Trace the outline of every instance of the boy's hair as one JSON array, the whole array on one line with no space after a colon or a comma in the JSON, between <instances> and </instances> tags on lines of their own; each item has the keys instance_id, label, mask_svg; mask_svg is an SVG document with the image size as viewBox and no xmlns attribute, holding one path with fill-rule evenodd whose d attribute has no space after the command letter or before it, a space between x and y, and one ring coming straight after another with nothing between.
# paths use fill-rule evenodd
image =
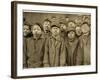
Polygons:
<instances>
[{"instance_id":1,"label":"boy's hair","mask_svg":"<svg viewBox=\"0 0 100 80\"><path fill-rule=\"evenodd\" d=\"M38 25L41 29L43 32L43 28L41 24L39 23L35 23L33 26L32 24L31 31L34 25Z\"/></svg>"},{"instance_id":2,"label":"boy's hair","mask_svg":"<svg viewBox=\"0 0 100 80\"><path fill-rule=\"evenodd\" d=\"M44 22L50 22L51 24L51 21L49 19L45 19Z\"/></svg>"}]
</instances>

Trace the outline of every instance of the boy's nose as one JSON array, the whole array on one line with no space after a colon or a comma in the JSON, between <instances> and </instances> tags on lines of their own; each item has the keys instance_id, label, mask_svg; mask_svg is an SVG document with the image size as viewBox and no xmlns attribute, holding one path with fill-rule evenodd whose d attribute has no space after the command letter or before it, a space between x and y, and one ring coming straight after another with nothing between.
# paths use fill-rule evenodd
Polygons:
<instances>
[{"instance_id":1,"label":"boy's nose","mask_svg":"<svg viewBox=\"0 0 100 80\"><path fill-rule=\"evenodd\" d=\"M38 33L38 30L34 31L37 33Z\"/></svg>"}]
</instances>

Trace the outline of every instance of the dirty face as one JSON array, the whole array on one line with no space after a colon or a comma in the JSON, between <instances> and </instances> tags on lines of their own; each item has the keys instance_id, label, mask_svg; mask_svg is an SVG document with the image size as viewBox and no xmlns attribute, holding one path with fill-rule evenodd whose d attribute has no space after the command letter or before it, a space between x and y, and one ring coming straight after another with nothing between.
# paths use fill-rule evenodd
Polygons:
<instances>
[{"instance_id":1,"label":"dirty face","mask_svg":"<svg viewBox=\"0 0 100 80\"><path fill-rule=\"evenodd\" d=\"M39 25L33 25L32 28L32 34L36 35L40 34L38 35L42 34L42 31Z\"/></svg>"},{"instance_id":2,"label":"dirty face","mask_svg":"<svg viewBox=\"0 0 100 80\"><path fill-rule=\"evenodd\" d=\"M44 31L49 30L50 30L51 26L51 23L49 21L45 21L43 24L43 27Z\"/></svg>"},{"instance_id":3,"label":"dirty face","mask_svg":"<svg viewBox=\"0 0 100 80\"><path fill-rule=\"evenodd\" d=\"M81 30L83 33L84 34L88 33L90 30L90 28L88 24L84 24L81 26Z\"/></svg>"},{"instance_id":4,"label":"dirty face","mask_svg":"<svg viewBox=\"0 0 100 80\"><path fill-rule=\"evenodd\" d=\"M73 22L69 22L68 25L68 27L75 27L77 25Z\"/></svg>"},{"instance_id":5,"label":"dirty face","mask_svg":"<svg viewBox=\"0 0 100 80\"><path fill-rule=\"evenodd\" d=\"M75 37L75 32L74 31L70 31L69 33L68 31L68 38L70 39L74 39Z\"/></svg>"},{"instance_id":6,"label":"dirty face","mask_svg":"<svg viewBox=\"0 0 100 80\"><path fill-rule=\"evenodd\" d=\"M30 33L30 30L28 25L24 25L23 30L23 35L26 36Z\"/></svg>"},{"instance_id":7,"label":"dirty face","mask_svg":"<svg viewBox=\"0 0 100 80\"><path fill-rule=\"evenodd\" d=\"M60 24L60 27L61 31L66 31L67 28L65 24Z\"/></svg>"},{"instance_id":8,"label":"dirty face","mask_svg":"<svg viewBox=\"0 0 100 80\"><path fill-rule=\"evenodd\" d=\"M82 32L80 27L76 27L76 32L77 36L79 36L83 33Z\"/></svg>"},{"instance_id":9,"label":"dirty face","mask_svg":"<svg viewBox=\"0 0 100 80\"><path fill-rule=\"evenodd\" d=\"M52 35L56 36L60 34L60 28L59 28L55 26L56 27L52 27L51 30Z\"/></svg>"}]
</instances>

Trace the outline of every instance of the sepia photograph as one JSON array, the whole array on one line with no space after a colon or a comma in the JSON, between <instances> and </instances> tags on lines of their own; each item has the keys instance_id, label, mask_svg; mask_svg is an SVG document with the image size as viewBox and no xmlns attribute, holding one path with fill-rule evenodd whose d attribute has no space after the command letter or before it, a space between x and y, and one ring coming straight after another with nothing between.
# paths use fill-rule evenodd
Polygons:
<instances>
[{"instance_id":1,"label":"sepia photograph","mask_svg":"<svg viewBox=\"0 0 100 80\"><path fill-rule=\"evenodd\" d=\"M67 14L69 13L64 14L58 13L46 13L28 12L23 12L23 43L24 41L23 46L23 67L26 68L34 68L45 67L70 66L88 65L91 65L91 27L91 14L85 13L79 13L75 14L73 13Z\"/></svg>"},{"instance_id":2,"label":"sepia photograph","mask_svg":"<svg viewBox=\"0 0 100 80\"><path fill-rule=\"evenodd\" d=\"M38 77L59 76L60 76L84 74L88 74L97 73L97 7L95 6L74 5L61 4L41 3L27 2L13 1L12 3L12 51L12 78L17 78Z\"/></svg>"}]
</instances>

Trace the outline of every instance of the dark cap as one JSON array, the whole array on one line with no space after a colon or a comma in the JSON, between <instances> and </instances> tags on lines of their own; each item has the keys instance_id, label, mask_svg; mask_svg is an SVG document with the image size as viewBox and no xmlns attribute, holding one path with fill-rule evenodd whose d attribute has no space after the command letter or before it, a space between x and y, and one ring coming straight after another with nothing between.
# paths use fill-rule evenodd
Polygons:
<instances>
[{"instance_id":1,"label":"dark cap","mask_svg":"<svg viewBox=\"0 0 100 80\"><path fill-rule=\"evenodd\" d=\"M51 28L56 27L60 28L60 27L56 25L52 25Z\"/></svg>"}]
</instances>

